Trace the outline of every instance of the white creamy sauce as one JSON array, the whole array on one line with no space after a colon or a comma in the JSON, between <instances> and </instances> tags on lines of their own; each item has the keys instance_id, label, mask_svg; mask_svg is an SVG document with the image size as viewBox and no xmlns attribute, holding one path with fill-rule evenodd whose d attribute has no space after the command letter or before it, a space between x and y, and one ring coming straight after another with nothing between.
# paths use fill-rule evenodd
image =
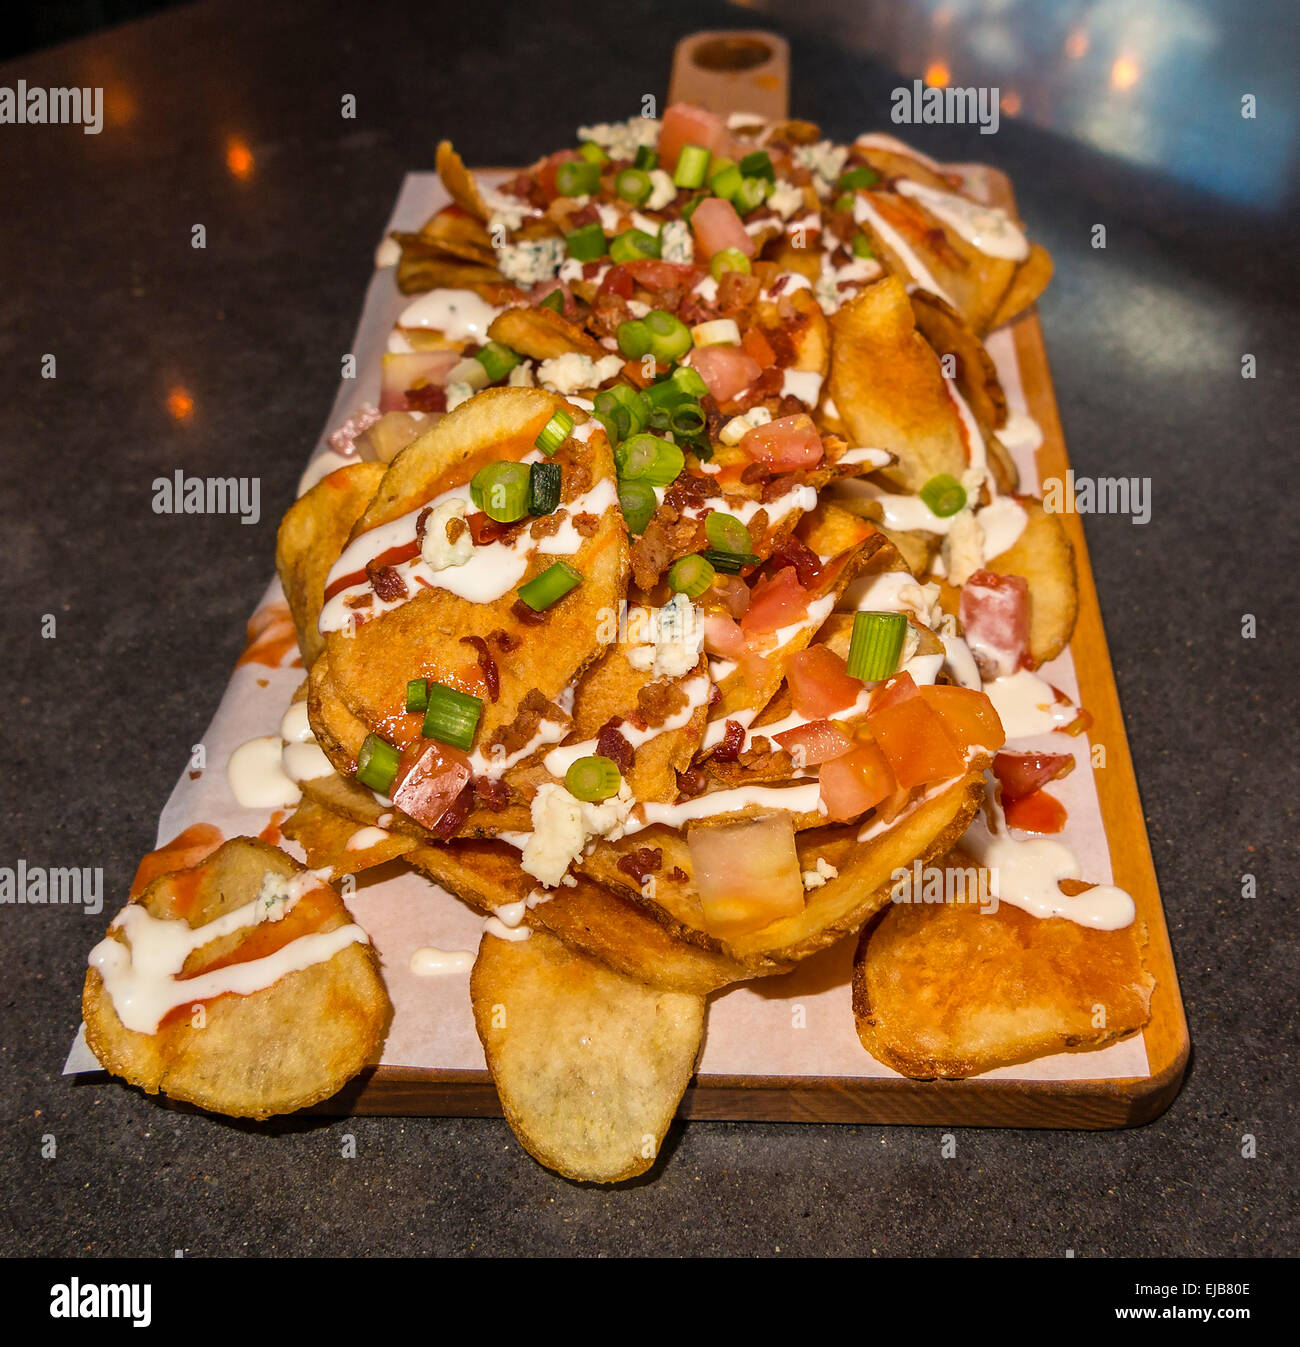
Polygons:
<instances>
[{"instance_id":1,"label":"white creamy sauce","mask_svg":"<svg viewBox=\"0 0 1300 1347\"><path fill-rule=\"evenodd\" d=\"M909 613L926 626L932 626L937 619L935 615L939 599L938 585L922 583L905 570L866 574L855 579L846 590L839 603L840 611L883 611Z\"/></svg>"},{"instance_id":2,"label":"white creamy sauce","mask_svg":"<svg viewBox=\"0 0 1300 1347\"><path fill-rule=\"evenodd\" d=\"M450 951L431 946L417 948L410 957L409 968L411 973L419 977L447 976L470 971L477 956L471 951Z\"/></svg>"},{"instance_id":3,"label":"white creamy sauce","mask_svg":"<svg viewBox=\"0 0 1300 1347\"><path fill-rule=\"evenodd\" d=\"M470 768L473 775L496 779L516 763L529 757L543 746L559 742L570 732L569 724L551 719L542 719L530 740L519 749L510 753L503 751L486 756L481 748L476 748L470 756Z\"/></svg>"},{"instance_id":4,"label":"white creamy sauce","mask_svg":"<svg viewBox=\"0 0 1300 1347\"><path fill-rule=\"evenodd\" d=\"M782 395L794 396L810 407L815 407L820 397L823 380L822 375L815 371L801 371L790 369L783 370Z\"/></svg>"},{"instance_id":5,"label":"white creamy sauce","mask_svg":"<svg viewBox=\"0 0 1300 1347\"><path fill-rule=\"evenodd\" d=\"M1015 452L1032 452L1042 444L1043 436L1041 428L1035 419L1025 412L1014 411L1009 413L1006 422L1001 429L996 432L998 440L1009 450Z\"/></svg>"},{"instance_id":6,"label":"white creamy sauce","mask_svg":"<svg viewBox=\"0 0 1300 1347\"><path fill-rule=\"evenodd\" d=\"M359 829L350 835L345 844L345 851L356 852L368 850L388 839L391 835L385 830L375 826L367 826Z\"/></svg>"},{"instance_id":7,"label":"white creamy sauce","mask_svg":"<svg viewBox=\"0 0 1300 1347\"><path fill-rule=\"evenodd\" d=\"M963 475L963 484L969 493L982 482L987 481L992 492L996 486L988 467L986 449L981 429L972 411L959 390L954 379L944 378L944 387L957 415L962 437L970 464L969 479Z\"/></svg>"},{"instance_id":8,"label":"white creamy sauce","mask_svg":"<svg viewBox=\"0 0 1300 1347\"><path fill-rule=\"evenodd\" d=\"M438 330L451 341L486 341L488 328L502 310L494 307L473 290L436 288L416 298L404 309L398 320L399 328L418 328Z\"/></svg>"},{"instance_id":9,"label":"white creamy sauce","mask_svg":"<svg viewBox=\"0 0 1300 1347\"><path fill-rule=\"evenodd\" d=\"M299 786L285 773L282 762L282 742L279 735L267 735L246 741L233 751L227 763L227 779L238 805L247 808L278 808L297 804L301 796Z\"/></svg>"},{"instance_id":10,"label":"white creamy sauce","mask_svg":"<svg viewBox=\"0 0 1300 1347\"><path fill-rule=\"evenodd\" d=\"M748 526L760 510L765 510L769 528L793 512L807 512L815 508L817 501L817 489L811 486L796 486L792 491L766 502L757 499L739 500L723 500L722 504L715 498L686 506L682 513L684 517L699 518L711 511L720 510L733 516Z\"/></svg>"},{"instance_id":11,"label":"white creamy sauce","mask_svg":"<svg viewBox=\"0 0 1300 1347\"><path fill-rule=\"evenodd\" d=\"M987 506L977 511L975 516L983 535L983 550L985 561L997 557L1014 545L1023 532L1027 524L1028 516L1023 507L1011 497L997 497Z\"/></svg>"},{"instance_id":12,"label":"white creamy sauce","mask_svg":"<svg viewBox=\"0 0 1300 1347\"><path fill-rule=\"evenodd\" d=\"M501 939L512 941L521 941L530 938L531 930L528 926L509 927L493 915L485 919L484 932Z\"/></svg>"},{"instance_id":13,"label":"white creamy sauce","mask_svg":"<svg viewBox=\"0 0 1300 1347\"><path fill-rule=\"evenodd\" d=\"M813 286L810 280L800 272L785 272L774 278L772 286L760 293L760 300L767 302L776 302L783 296L789 296L802 289L812 290ZM715 280L711 297L716 296L717 284ZM696 292L700 292L700 287L696 286ZM776 289L779 283L780 289Z\"/></svg>"},{"instance_id":14,"label":"white creamy sauce","mask_svg":"<svg viewBox=\"0 0 1300 1347\"><path fill-rule=\"evenodd\" d=\"M855 145L864 149L875 149L908 156L937 174L942 175L946 172L943 166L933 159L912 148L899 139L885 133L863 133L856 138Z\"/></svg>"},{"instance_id":15,"label":"white creamy sauce","mask_svg":"<svg viewBox=\"0 0 1300 1347\"><path fill-rule=\"evenodd\" d=\"M863 447L856 447L847 449L836 462L840 465L866 464L873 468L884 468L894 461L894 454L887 450ZM822 404L824 409L831 416L837 415L828 401Z\"/></svg>"},{"instance_id":16,"label":"white creamy sauce","mask_svg":"<svg viewBox=\"0 0 1300 1347\"><path fill-rule=\"evenodd\" d=\"M1027 670L1020 670L1012 674L999 677L985 685L984 690L990 698L1002 722L1008 740L1022 739L1056 731L1073 722L1077 716L1077 709L1067 701L1057 701L1055 690L1042 678Z\"/></svg>"},{"instance_id":17,"label":"white creamy sauce","mask_svg":"<svg viewBox=\"0 0 1300 1347\"><path fill-rule=\"evenodd\" d=\"M1024 234L1003 210L981 204L957 193L932 188L904 177L896 182L895 189L899 194L914 200L986 256L1002 260L1023 261L1029 256L1030 248Z\"/></svg>"},{"instance_id":18,"label":"white creamy sauce","mask_svg":"<svg viewBox=\"0 0 1300 1347\"><path fill-rule=\"evenodd\" d=\"M334 768L318 744L309 724L306 701L292 703L282 718L279 733L282 740L281 765L284 775L295 784L333 774Z\"/></svg>"},{"instance_id":19,"label":"white creamy sauce","mask_svg":"<svg viewBox=\"0 0 1300 1347\"><path fill-rule=\"evenodd\" d=\"M1066 895L1059 887L1061 879L1082 880L1082 866L1073 851L1061 842L1048 839L1016 840L1001 822L998 831L991 831L982 810L962 839L962 845L989 873L989 888L1001 902L1011 904L1038 918L1062 917L1094 930L1116 930L1129 926L1137 916L1134 901L1127 892L1113 885L1098 885L1075 896Z\"/></svg>"},{"instance_id":20,"label":"white creamy sauce","mask_svg":"<svg viewBox=\"0 0 1300 1347\"><path fill-rule=\"evenodd\" d=\"M263 922L282 920L305 893L321 884L315 874L309 872L286 877L268 873L257 899L202 926L193 929L186 921L153 918L139 903L130 903L109 927L126 935L126 943L108 937L94 947L88 964L99 971L119 1019L128 1030L153 1035L165 1015L172 1009L229 993L247 995L271 986L285 975L325 961L352 943L369 943L369 936L354 923L329 932L302 936L263 958L236 963L190 978L179 978L188 956L209 943Z\"/></svg>"},{"instance_id":21,"label":"white creamy sauce","mask_svg":"<svg viewBox=\"0 0 1300 1347\"><path fill-rule=\"evenodd\" d=\"M648 802L639 804L627 821L624 832L630 834L657 824L680 828L691 821L728 813L740 812L752 807L787 810L797 813L824 812L821 804L819 783L814 780L804 785L789 787L753 786L712 792L675 804Z\"/></svg>"},{"instance_id":22,"label":"white creamy sauce","mask_svg":"<svg viewBox=\"0 0 1300 1347\"><path fill-rule=\"evenodd\" d=\"M391 354L412 354L417 350L404 333L396 329L388 336L386 350Z\"/></svg>"},{"instance_id":23,"label":"white creamy sauce","mask_svg":"<svg viewBox=\"0 0 1300 1347\"><path fill-rule=\"evenodd\" d=\"M886 248L892 252L906 271L919 286L956 307L956 303L932 275L928 268L896 230L884 220L864 195L858 195L854 204L854 219L858 224L867 223Z\"/></svg>"}]
</instances>

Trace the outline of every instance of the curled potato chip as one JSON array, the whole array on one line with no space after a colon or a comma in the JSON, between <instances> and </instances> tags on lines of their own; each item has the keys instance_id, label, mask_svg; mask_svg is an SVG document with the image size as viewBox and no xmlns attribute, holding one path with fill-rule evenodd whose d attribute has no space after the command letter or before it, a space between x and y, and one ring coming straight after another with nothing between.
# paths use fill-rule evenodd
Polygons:
<instances>
[{"instance_id":1,"label":"curled potato chip","mask_svg":"<svg viewBox=\"0 0 1300 1347\"><path fill-rule=\"evenodd\" d=\"M910 298L918 329L940 357L952 356L955 367L953 376L972 409L983 424L994 429L1002 427L1007 419L1007 402L994 362L979 338L956 310L944 300L925 291L918 290L911 293Z\"/></svg>"},{"instance_id":2,"label":"curled potato chip","mask_svg":"<svg viewBox=\"0 0 1300 1347\"><path fill-rule=\"evenodd\" d=\"M1064 918L1038 918L1007 904L986 911L974 902L914 903L891 904L863 934L857 953L853 986L854 1014L862 1043L875 1059L912 1078L962 1078L1060 1051L1100 1049L1146 1024L1154 980L1141 961L1148 932L1140 921L1117 931L1092 930ZM946 864L969 875L979 872L975 863L956 850Z\"/></svg>"},{"instance_id":3,"label":"curled potato chip","mask_svg":"<svg viewBox=\"0 0 1300 1347\"><path fill-rule=\"evenodd\" d=\"M693 1071L703 1036L705 1003L702 997L647 987L575 952L556 938L534 930L529 939L514 942L485 934L469 981L475 1022L506 1118L522 1146L539 1162L570 1179L607 1184L629 1179L651 1168Z\"/></svg>"},{"instance_id":4,"label":"curled potato chip","mask_svg":"<svg viewBox=\"0 0 1300 1347\"><path fill-rule=\"evenodd\" d=\"M82 993L87 1042L106 1069L151 1093L161 1092L206 1109L234 1116L260 1118L294 1111L332 1096L378 1052L392 1011L372 945L348 943L326 960L283 975L271 985L245 995L227 993L192 1004L186 999L149 1034L124 1027L98 969L89 968ZM304 871L289 855L258 840L244 837L226 842L197 866L159 877L134 901L159 922L183 922L195 930L258 900L268 874L288 880ZM185 959L179 982L231 965L266 957L297 938L334 932L352 921L335 891L321 885L310 888L281 919L243 927L200 946ZM119 931L108 938L130 944Z\"/></svg>"},{"instance_id":5,"label":"curled potato chip","mask_svg":"<svg viewBox=\"0 0 1300 1347\"><path fill-rule=\"evenodd\" d=\"M455 203L477 220L485 222L490 218L490 212L475 179L449 141L442 140L437 147L435 165L443 184Z\"/></svg>"},{"instance_id":6,"label":"curled potato chip","mask_svg":"<svg viewBox=\"0 0 1300 1347\"><path fill-rule=\"evenodd\" d=\"M297 633L304 664L310 668L325 646L317 626L323 599L325 579L353 527L368 506L385 473L382 463L358 462L330 472L286 510L277 534L276 565Z\"/></svg>"},{"instance_id":7,"label":"curled potato chip","mask_svg":"<svg viewBox=\"0 0 1300 1347\"><path fill-rule=\"evenodd\" d=\"M305 795L294 812L282 826L283 835L303 847L309 868L318 871L329 869L331 881L336 882L346 875L361 873L405 854L419 845L418 839L371 825L360 827L345 817L335 813Z\"/></svg>"},{"instance_id":8,"label":"curled potato chip","mask_svg":"<svg viewBox=\"0 0 1300 1347\"><path fill-rule=\"evenodd\" d=\"M516 306L507 308L495 318L489 328L489 337L524 355L540 361L571 353L584 354L597 361L611 354L579 326L548 308Z\"/></svg>"},{"instance_id":9,"label":"curled potato chip","mask_svg":"<svg viewBox=\"0 0 1300 1347\"><path fill-rule=\"evenodd\" d=\"M989 325L991 329L1012 321L1030 307L1049 284L1053 273L1053 264L1049 253L1040 244L1032 243L1029 257L1019 268Z\"/></svg>"},{"instance_id":10,"label":"curled potato chip","mask_svg":"<svg viewBox=\"0 0 1300 1347\"><path fill-rule=\"evenodd\" d=\"M998 574L1023 576L1030 584L1029 645L1031 656L1040 665L1055 657L1065 649L1073 632L1078 612L1078 591L1073 548L1057 515L1047 511L1039 500L1031 497L1016 497L1028 516L1026 527L1012 547L987 562L985 568Z\"/></svg>"}]
</instances>

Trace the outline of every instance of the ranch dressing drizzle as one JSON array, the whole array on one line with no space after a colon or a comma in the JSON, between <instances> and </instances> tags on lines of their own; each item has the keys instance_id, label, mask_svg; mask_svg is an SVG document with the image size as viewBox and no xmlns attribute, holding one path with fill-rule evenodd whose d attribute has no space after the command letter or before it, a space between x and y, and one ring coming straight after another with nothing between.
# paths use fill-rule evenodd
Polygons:
<instances>
[{"instance_id":1,"label":"ranch dressing drizzle","mask_svg":"<svg viewBox=\"0 0 1300 1347\"><path fill-rule=\"evenodd\" d=\"M530 938L531 930L528 926L509 927L494 916L489 916L484 923L484 933L503 939L511 941L522 941Z\"/></svg>"},{"instance_id":2,"label":"ranch dressing drizzle","mask_svg":"<svg viewBox=\"0 0 1300 1347\"><path fill-rule=\"evenodd\" d=\"M888 450L863 447L857 447L846 450L836 462L836 465L845 465L865 463L874 468L881 468L889 465L894 459L894 454ZM823 406L828 415L837 415L830 402L824 402Z\"/></svg>"},{"instance_id":3,"label":"ranch dressing drizzle","mask_svg":"<svg viewBox=\"0 0 1300 1347\"><path fill-rule=\"evenodd\" d=\"M188 979L178 977L189 955L213 941L254 925L283 919L306 892L320 886L319 877L309 872L286 877L268 872L257 899L202 926L193 929L186 921L153 918L139 903L129 904L109 926L127 936L127 944L107 936L90 953L89 964L99 972L119 1019L128 1030L153 1035L166 1014L177 1006L208 1000L227 993L246 995L269 987L288 974L325 961L352 943L370 943L367 933L355 924L302 936L263 958L236 963Z\"/></svg>"},{"instance_id":4,"label":"ranch dressing drizzle","mask_svg":"<svg viewBox=\"0 0 1300 1347\"><path fill-rule=\"evenodd\" d=\"M988 467L985 443L978 423L969 406L957 387L955 380L944 377L943 381L945 390L956 412L970 463L970 473L978 474L981 481L987 481L991 493L996 495L996 485ZM963 481L969 491L971 487Z\"/></svg>"},{"instance_id":5,"label":"ranch dressing drizzle","mask_svg":"<svg viewBox=\"0 0 1300 1347\"><path fill-rule=\"evenodd\" d=\"M714 792L675 804L644 802L637 805L625 823L625 834L631 834L657 824L680 828L688 822L727 813L740 812L752 807L786 810L798 813L824 812L820 797L820 784L814 780L803 786L785 787L752 786Z\"/></svg>"},{"instance_id":6,"label":"ranch dressing drizzle","mask_svg":"<svg viewBox=\"0 0 1300 1347\"><path fill-rule=\"evenodd\" d=\"M860 134L853 144L864 149L877 149L882 151L904 155L911 158L942 177L947 172L940 163L909 146L902 141L888 134L876 132Z\"/></svg>"},{"instance_id":7,"label":"ranch dressing drizzle","mask_svg":"<svg viewBox=\"0 0 1300 1347\"><path fill-rule=\"evenodd\" d=\"M712 683L706 675L697 674L680 684L680 689L687 697L686 705L659 725L645 729L639 729L627 720L617 728L619 732L635 750L662 734L679 729L688 724L697 709L708 702ZM555 749L544 758L544 766L550 774L562 779L569 767L580 758L597 753L597 739L589 739L581 742Z\"/></svg>"},{"instance_id":8,"label":"ranch dressing drizzle","mask_svg":"<svg viewBox=\"0 0 1300 1347\"><path fill-rule=\"evenodd\" d=\"M411 973L419 977L430 977L450 975L468 971L472 966L476 957L472 951L449 951L429 946L416 949L410 957L409 968Z\"/></svg>"},{"instance_id":9,"label":"ranch dressing drizzle","mask_svg":"<svg viewBox=\"0 0 1300 1347\"><path fill-rule=\"evenodd\" d=\"M884 220L864 195L858 195L854 205L854 216L856 223L868 223L885 246L894 254L917 285L957 308L956 303L937 281L923 262L895 229Z\"/></svg>"},{"instance_id":10,"label":"ranch dressing drizzle","mask_svg":"<svg viewBox=\"0 0 1300 1347\"><path fill-rule=\"evenodd\" d=\"M807 512L815 508L817 501L817 488L804 485L766 502L759 500L725 500L721 508L716 504L717 498L686 506L682 511L682 516L694 519L720 508L748 525L760 509L766 511L769 527L794 511Z\"/></svg>"},{"instance_id":11,"label":"ranch dressing drizzle","mask_svg":"<svg viewBox=\"0 0 1300 1347\"><path fill-rule=\"evenodd\" d=\"M295 784L333 774L333 765L318 744L308 721L307 703L303 702L292 703L282 718L279 731L283 744L281 752L281 766L285 775Z\"/></svg>"},{"instance_id":12,"label":"ranch dressing drizzle","mask_svg":"<svg viewBox=\"0 0 1300 1347\"><path fill-rule=\"evenodd\" d=\"M417 298L404 309L398 320L398 328L425 328L441 331L450 341L487 340L487 329L502 310L491 306L473 290L436 288Z\"/></svg>"},{"instance_id":13,"label":"ranch dressing drizzle","mask_svg":"<svg viewBox=\"0 0 1300 1347\"><path fill-rule=\"evenodd\" d=\"M1029 256L1030 250L1026 237L1003 210L981 204L956 193L936 189L906 178L896 181L895 190L901 195L915 200L984 255L1002 260L1023 261Z\"/></svg>"},{"instance_id":14,"label":"ranch dressing drizzle","mask_svg":"<svg viewBox=\"0 0 1300 1347\"><path fill-rule=\"evenodd\" d=\"M823 380L822 376L815 371L801 371L790 369L784 369L781 394L795 397L810 407L815 407L819 401Z\"/></svg>"},{"instance_id":15,"label":"ranch dressing drizzle","mask_svg":"<svg viewBox=\"0 0 1300 1347\"><path fill-rule=\"evenodd\" d=\"M1058 701L1056 692L1044 679L1027 670L1020 670L1013 674L1001 676L984 685L984 690L989 697L1002 722L1008 740L1016 740L1054 732L1073 722L1079 713L1069 701Z\"/></svg>"},{"instance_id":16,"label":"ranch dressing drizzle","mask_svg":"<svg viewBox=\"0 0 1300 1347\"><path fill-rule=\"evenodd\" d=\"M1137 916L1133 898L1125 891L1113 885L1099 885L1072 897L1059 890L1061 879L1081 880L1082 867L1075 853L1061 842L1048 839L1017 840L1012 837L990 794L990 808L996 810L995 830L991 830L981 810L963 838L962 845L989 873L989 889L1003 902L1018 907L1038 918L1061 917L1094 930L1116 930L1129 926Z\"/></svg>"},{"instance_id":17,"label":"ranch dressing drizzle","mask_svg":"<svg viewBox=\"0 0 1300 1347\"><path fill-rule=\"evenodd\" d=\"M345 851L354 852L367 850L390 838L390 833L383 829L375 826L367 826L359 829L350 835L345 844Z\"/></svg>"},{"instance_id":18,"label":"ranch dressing drizzle","mask_svg":"<svg viewBox=\"0 0 1300 1347\"><path fill-rule=\"evenodd\" d=\"M241 744L231 754L226 768L227 781L238 804L245 808L276 808L297 804L301 796L299 786L286 774L282 761L282 741L278 734L254 738Z\"/></svg>"}]
</instances>

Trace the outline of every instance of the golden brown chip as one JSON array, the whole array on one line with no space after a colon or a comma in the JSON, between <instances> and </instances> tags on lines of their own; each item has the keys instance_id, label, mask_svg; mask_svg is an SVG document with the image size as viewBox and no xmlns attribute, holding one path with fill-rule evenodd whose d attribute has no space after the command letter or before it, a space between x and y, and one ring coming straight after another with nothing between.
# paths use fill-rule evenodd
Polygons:
<instances>
[{"instance_id":1,"label":"golden brown chip","mask_svg":"<svg viewBox=\"0 0 1300 1347\"><path fill-rule=\"evenodd\" d=\"M1057 515L1046 510L1041 502L1031 497L1016 497L1029 516L1026 526L1013 546L986 563L986 568L998 574L1022 576L1028 580L1030 599L1029 652L1039 665L1064 651L1073 632L1078 613L1078 593L1073 548Z\"/></svg>"},{"instance_id":2,"label":"golden brown chip","mask_svg":"<svg viewBox=\"0 0 1300 1347\"><path fill-rule=\"evenodd\" d=\"M398 289L404 294L420 293L437 288L472 288L481 291L501 285L502 277L492 257L479 254L466 258L465 250L451 251L441 243L432 242L420 234L394 234L401 247L401 254L396 271Z\"/></svg>"},{"instance_id":3,"label":"golden brown chip","mask_svg":"<svg viewBox=\"0 0 1300 1347\"><path fill-rule=\"evenodd\" d=\"M331 881L336 882L346 875L360 873L403 855L420 844L416 838L374 826L360 826L305 796L282 827L283 834L303 847L309 868L319 871L329 868Z\"/></svg>"},{"instance_id":4,"label":"golden brown chip","mask_svg":"<svg viewBox=\"0 0 1300 1347\"><path fill-rule=\"evenodd\" d=\"M419 231L421 237L452 254L494 266L494 252L489 232L483 222L458 208L447 208L434 214Z\"/></svg>"},{"instance_id":5,"label":"golden brown chip","mask_svg":"<svg viewBox=\"0 0 1300 1347\"><path fill-rule=\"evenodd\" d=\"M1092 1050L1122 1038L1147 1023L1153 980L1141 961L1147 930L1141 921L1118 931L1092 930L1063 918L1040 919L1007 904L987 913L974 903L900 904L890 906L863 935L857 954L853 999L859 1037L873 1058L912 1078L960 1078L1065 1050ZM948 863L975 868L957 851Z\"/></svg>"},{"instance_id":6,"label":"golden brown chip","mask_svg":"<svg viewBox=\"0 0 1300 1347\"><path fill-rule=\"evenodd\" d=\"M569 1179L610 1184L631 1178L651 1167L694 1069L703 1036L705 1001L700 997L647 987L579 954L551 936L536 931L523 942L483 937L470 981L475 1023L507 1120L523 1147L538 1161Z\"/></svg>"},{"instance_id":7,"label":"golden brown chip","mask_svg":"<svg viewBox=\"0 0 1300 1347\"><path fill-rule=\"evenodd\" d=\"M940 357L952 356L954 366L952 375L975 414L984 425L996 429L1004 426L1007 416L1007 403L995 365L982 342L957 311L944 300L918 289L910 294L917 327Z\"/></svg>"},{"instance_id":8,"label":"golden brown chip","mask_svg":"<svg viewBox=\"0 0 1300 1347\"><path fill-rule=\"evenodd\" d=\"M323 601L325 579L357 520L365 511L384 476L383 464L358 461L327 475L288 508L277 532L276 565L297 632L304 663L309 669L324 648L324 639L316 628Z\"/></svg>"},{"instance_id":9,"label":"golden brown chip","mask_svg":"<svg viewBox=\"0 0 1300 1347\"><path fill-rule=\"evenodd\" d=\"M436 148L436 169L449 194L458 206L480 221L485 222L490 218L490 212L473 176L449 141L443 140Z\"/></svg>"},{"instance_id":10,"label":"golden brown chip","mask_svg":"<svg viewBox=\"0 0 1300 1347\"><path fill-rule=\"evenodd\" d=\"M151 1033L125 1028L97 967L89 969L82 994L87 1041L106 1069L140 1087L231 1116L260 1118L294 1111L331 1096L378 1054L391 1012L374 948L366 942L346 944L329 958L283 976L269 986L244 995L230 993L182 1001ZM153 919L197 929L258 901L268 875L287 882L304 871L289 855L256 839L239 837L224 844L196 867L158 877L135 901ZM351 919L339 896L329 887L310 887L282 917L231 931L198 947L185 958L179 982L226 966L267 957L292 941L349 927ZM110 940L131 947L125 935L110 928Z\"/></svg>"},{"instance_id":11,"label":"golden brown chip","mask_svg":"<svg viewBox=\"0 0 1300 1347\"><path fill-rule=\"evenodd\" d=\"M516 306L507 308L494 319L488 330L489 337L526 356L539 360L551 359L570 353L581 353L597 361L611 354L577 324L548 308Z\"/></svg>"},{"instance_id":12,"label":"golden brown chip","mask_svg":"<svg viewBox=\"0 0 1300 1347\"><path fill-rule=\"evenodd\" d=\"M1049 284L1053 271L1053 264L1049 253L1039 244L1031 244L1030 256L1018 269L1007 292L1002 299L988 326L990 330L1011 321L1030 307Z\"/></svg>"}]
</instances>

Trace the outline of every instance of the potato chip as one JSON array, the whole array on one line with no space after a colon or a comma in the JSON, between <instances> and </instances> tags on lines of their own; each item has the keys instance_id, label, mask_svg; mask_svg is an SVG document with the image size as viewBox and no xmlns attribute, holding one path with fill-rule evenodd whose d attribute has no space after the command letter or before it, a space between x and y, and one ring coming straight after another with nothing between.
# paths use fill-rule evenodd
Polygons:
<instances>
[{"instance_id":1,"label":"potato chip","mask_svg":"<svg viewBox=\"0 0 1300 1347\"><path fill-rule=\"evenodd\" d=\"M517 306L507 308L495 318L489 328L489 337L525 356L538 360L552 359L570 353L579 353L598 361L611 354L580 327L549 308Z\"/></svg>"},{"instance_id":2,"label":"potato chip","mask_svg":"<svg viewBox=\"0 0 1300 1347\"><path fill-rule=\"evenodd\" d=\"M1029 581L1030 615L1029 649L1033 659L1040 665L1055 657L1065 649L1073 632L1078 613L1078 593L1073 548L1057 515L1045 510L1041 502L1031 497L1016 497L1029 516L1026 527L1012 547L987 562L985 568L998 574L1023 576Z\"/></svg>"},{"instance_id":3,"label":"potato chip","mask_svg":"<svg viewBox=\"0 0 1300 1347\"><path fill-rule=\"evenodd\" d=\"M282 827L283 835L303 847L308 867L315 871L330 870L330 882L337 882L346 875L354 875L402 856L420 844L416 838L371 825L359 827L349 819L333 812L309 797L304 797Z\"/></svg>"},{"instance_id":4,"label":"potato chip","mask_svg":"<svg viewBox=\"0 0 1300 1347\"><path fill-rule=\"evenodd\" d=\"M1005 424L1007 417L1007 403L994 362L979 338L956 310L944 300L923 290L915 290L910 295L917 328L940 357L952 356L954 377L963 395L982 424L995 430Z\"/></svg>"},{"instance_id":5,"label":"potato chip","mask_svg":"<svg viewBox=\"0 0 1300 1347\"><path fill-rule=\"evenodd\" d=\"M586 1182L613 1183L631 1178L651 1168L693 1071L703 1036L705 1003L702 997L651 988L618 974L539 931L524 941L509 941L485 934L469 981L475 1022L507 1121L524 1148L541 1163L565 1177Z\"/></svg>"},{"instance_id":6,"label":"potato chip","mask_svg":"<svg viewBox=\"0 0 1300 1347\"><path fill-rule=\"evenodd\" d=\"M443 140L437 146L435 163L437 172L453 201L462 209L481 222L487 222L491 213L485 202L475 179L449 141Z\"/></svg>"}]
</instances>

